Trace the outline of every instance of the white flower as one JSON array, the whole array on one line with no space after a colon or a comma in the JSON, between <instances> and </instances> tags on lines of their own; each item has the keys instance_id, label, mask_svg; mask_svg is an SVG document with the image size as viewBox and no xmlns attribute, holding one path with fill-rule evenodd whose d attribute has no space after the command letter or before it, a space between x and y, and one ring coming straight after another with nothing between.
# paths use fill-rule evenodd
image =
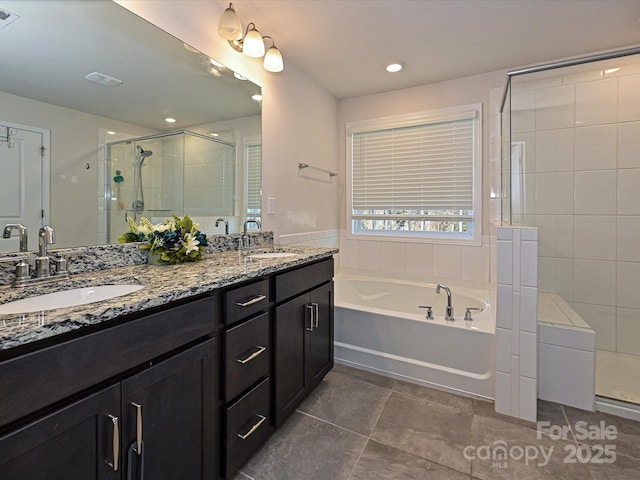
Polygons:
<instances>
[{"instance_id":1,"label":"white flower","mask_svg":"<svg viewBox=\"0 0 640 480\"><path fill-rule=\"evenodd\" d=\"M184 245L186 248L185 254L188 255L191 251L196 251L200 248L198 246L200 242L193 236L189 233L188 233L184 235Z\"/></svg>"}]
</instances>

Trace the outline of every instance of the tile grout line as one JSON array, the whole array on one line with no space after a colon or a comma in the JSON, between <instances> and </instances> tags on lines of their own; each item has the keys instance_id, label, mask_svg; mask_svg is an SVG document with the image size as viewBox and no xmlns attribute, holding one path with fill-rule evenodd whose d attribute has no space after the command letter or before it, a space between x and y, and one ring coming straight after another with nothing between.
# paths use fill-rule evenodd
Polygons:
<instances>
[{"instance_id":1,"label":"tile grout line","mask_svg":"<svg viewBox=\"0 0 640 480\"><path fill-rule=\"evenodd\" d=\"M382 415L393 392L393 388L397 383L395 380L391 388L389 388L389 394L379 415L374 424L360 453L349 476L348 475L348 480L352 479L355 472L358 466L363 454L367 447L369 442L372 440L371 437L377 426L380 419Z\"/></svg>"}]
</instances>

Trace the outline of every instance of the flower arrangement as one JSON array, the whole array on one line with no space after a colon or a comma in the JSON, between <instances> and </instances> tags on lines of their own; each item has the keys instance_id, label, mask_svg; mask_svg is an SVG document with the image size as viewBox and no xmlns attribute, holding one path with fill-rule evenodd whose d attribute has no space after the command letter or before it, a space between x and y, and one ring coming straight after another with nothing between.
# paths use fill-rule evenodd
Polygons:
<instances>
[{"instance_id":1,"label":"flower arrangement","mask_svg":"<svg viewBox=\"0 0 640 480\"><path fill-rule=\"evenodd\" d=\"M199 231L199 225L195 223L187 216L180 218L174 215L172 219L168 219L163 223L154 225L145 217L141 217L139 224L127 216L127 222L130 229L118 238L119 243L144 242L139 248L143 250L148 250L150 255L159 256L159 261L174 264L189 262L201 261L204 250L208 243L205 235Z\"/></svg>"}]
</instances>

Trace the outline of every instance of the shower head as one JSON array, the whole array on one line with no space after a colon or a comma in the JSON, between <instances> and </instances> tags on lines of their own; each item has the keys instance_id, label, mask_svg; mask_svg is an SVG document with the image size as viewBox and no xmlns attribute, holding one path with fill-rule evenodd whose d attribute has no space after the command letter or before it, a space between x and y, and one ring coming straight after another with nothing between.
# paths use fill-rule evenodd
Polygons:
<instances>
[{"instance_id":1,"label":"shower head","mask_svg":"<svg viewBox=\"0 0 640 480\"><path fill-rule=\"evenodd\" d=\"M142 147L138 145L137 147L139 151L139 162L140 168L147 157L149 157L154 153L150 150L144 150Z\"/></svg>"},{"instance_id":2,"label":"shower head","mask_svg":"<svg viewBox=\"0 0 640 480\"><path fill-rule=\"evenodd\" d=\"M136 147L139 149L139 154L142 160L152 155L154 153L150 150L145 150L140 146Z\"/></svg>"}]
</instances>

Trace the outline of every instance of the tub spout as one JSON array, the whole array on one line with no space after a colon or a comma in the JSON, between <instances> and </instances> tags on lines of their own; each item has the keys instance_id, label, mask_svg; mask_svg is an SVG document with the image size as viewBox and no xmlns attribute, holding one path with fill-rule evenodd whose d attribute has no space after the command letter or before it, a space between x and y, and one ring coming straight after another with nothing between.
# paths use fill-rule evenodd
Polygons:
<instances>
[{"instance_id":1,"label":"tub spout","mask_svg":"<svg viewBox=\"0 0 640 480\"><path fill-rule=\"evenodd\" d=\"M447 295L447 304L446 311L445 320L449 321L453 321L455 320L454 316L454 312L452 304L452 297L451 290L446 285L439 283L436 288L436 294L440 293L441 288L444 289Z\"/></svg>"}]
</instances>

